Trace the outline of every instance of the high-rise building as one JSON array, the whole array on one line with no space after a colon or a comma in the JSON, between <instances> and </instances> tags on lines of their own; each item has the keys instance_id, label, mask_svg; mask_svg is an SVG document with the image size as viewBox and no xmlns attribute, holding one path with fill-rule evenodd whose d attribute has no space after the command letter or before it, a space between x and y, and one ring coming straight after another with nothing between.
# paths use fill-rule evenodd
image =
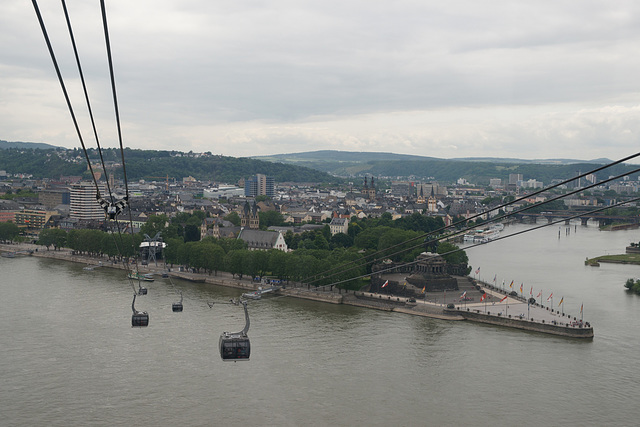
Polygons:
<instances>
[{"instance_id":1,"label":"high-rise building","mask_svg":"<svg viewBox=\"0 0 640 427\"><path fill-rule=\"evenodd\" d=\"M519 181L523 181L523 174L509 174L509 184L513 185L517 185Z\"/></svg>"},{"instance_id":2,"label":"high-rise building","mask_svg":"<svg viewBox=\"0 0 640 427\"><path fill-rule=\"evenodd\" d=\"M272 177L261 174L257 174L252 177L245 180L245 196L250 197L254 197L260 195L264 195L272 198L275 194L275 185L274 178Z\"/></svg>"},{"instance_id":3,"label":"high-rise building","mask_svg":"<svg viewBox=\"0 0 640 427\"><path fill-rule=\"evenodd\" d=\"M71 186L70 201L70 218L81 220L101 220L105 219L105 213L104 211L96 199L96 189L94 183L80 183ZM101 193L105 195L106 191L104 188L100 188Z\"/></svg>"}]
</instances>

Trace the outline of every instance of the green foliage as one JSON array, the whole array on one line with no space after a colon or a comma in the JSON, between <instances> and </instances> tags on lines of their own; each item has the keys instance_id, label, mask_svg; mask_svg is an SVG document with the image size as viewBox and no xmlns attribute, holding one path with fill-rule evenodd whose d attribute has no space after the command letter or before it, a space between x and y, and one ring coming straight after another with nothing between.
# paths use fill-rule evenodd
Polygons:
<instances>
[{"instance_id":1,"label":"green foliage","mask_svg":"<svg viewBox=\"0 0 640 427\"><path fill-rule=\"evenodd\" d=\"M192 224L187 224L184 229L184 238L185 242L192 242L199 241L200 239L200 231L199 226Z\"/></svg>"},{"instance_id":2,"label":"green foliage","mask_svg":"<svg viewBox=\"0 0 640 427\"><path fill-rule=\"evenodd\" d=\"M446 241L439 241L436 252L441 255L448 263L455 264L462 264L466 265L468 262L468 257L465 251L460 249L457 245L451 243Z\"/></svg>"},{"instance_id":3,"label":"green foliage","mask_svg":"<svg viewBox=\"0 0 640 427\"><path fill-rule=\"evenodd\" d=\"M279 226L284 225L284 217L280 212L276 211L267 211L263 212L258 213L260 225L260 229L265 230L271 226ZM240 223L238 221L238 226Z\"/></svg>"},{"instance_id":4,"label":"green foliage","mask_svg":"<svg viewBox=\"0 0 640 427\"><path fill-rule=\"evenodd\" d=\"M238 226L241 224L241 220L237 212L232 212L230 213L224 217L224 219L232 223L236 226Z\"/></svg>"},{"instance_id":5,"label":"green foliage","mask_svg":"<svg viewBox=\"0 0 640 427\"><path fill-rule=\"evenodd\" d=\"M65 246L67 237L67 233L65 230L57 229L45 229L40 232L39 237L38 244L45 246L49 249L52 245L54 248L54 250Z\"/></svg>"},{"instance_id":6,"label":"green foliage","mask_svg":"<svg viewBox=\"0 0 640 427\"><path fill-rule=\"evenodd\" d=\"M626 281L625 286L627 289L637 294L640 294L640 279L635 279L635 280L630 278Z\"/></svg>"},{"instance_id":7,"label":"green foliage","mask_svg":"<svg viewBox=\"0 0 640 427\"><path fill-rule=\"evenodd\" d=\"M0 222L0 241L7 242L12 242L18 238L20 231L19 227L15 224L11 222Z\"/></svg>"}]
</instances>

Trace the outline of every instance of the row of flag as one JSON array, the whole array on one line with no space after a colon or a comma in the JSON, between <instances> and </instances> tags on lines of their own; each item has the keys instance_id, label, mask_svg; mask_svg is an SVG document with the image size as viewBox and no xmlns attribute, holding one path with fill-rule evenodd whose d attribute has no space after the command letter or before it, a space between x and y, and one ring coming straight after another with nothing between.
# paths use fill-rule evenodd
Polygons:
<instances>
[{"instance_id":1,"label":"row of flag","mask_svg":"<svg viewBox=\"0 0 640 427\"><path fill-rule=\"evenodd\" d=\"M547 303L548 302L552 301L553 297L553 293L551 293L547 299ZM493 279L494 287L496 284L497 278L497 274L495 274ZM544 292L541 290L536 296L536 298L540 298ZM531 285L529 294L533 298L533 287ZM558 307L563 304L564 300L563 296L558 304ZM524 290L523 287L523 283L521 283L520 288L520 293L522 294ZM513 289L514 281L512 280L509 286L511 290ZM482 296L481 301L483 301L486 297L486 293ZM583 314L583 303L580 309L580 313ZM476 270L476 276L480 271L480 266ZM506 300L507 296L506 296L499 301L501 302ZM505 282L503 279L503 287L505 286Z\"/></svg>"}]
</instances>

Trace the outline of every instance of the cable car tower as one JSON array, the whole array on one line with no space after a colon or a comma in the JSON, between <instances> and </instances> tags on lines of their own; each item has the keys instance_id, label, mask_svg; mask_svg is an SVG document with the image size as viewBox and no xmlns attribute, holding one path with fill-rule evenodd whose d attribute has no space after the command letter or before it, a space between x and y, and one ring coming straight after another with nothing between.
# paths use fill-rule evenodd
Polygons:
<instances>
[{"instance_id":1,"label":"cable car tower","mask_svg":"<svg viewBox=\"0 0 640 427\"><path fill-rule=\"evenodd\" d=\"M147 253L146 260L149 265L153 262L157 265L156 253L159 245L162 251L163 247L164 249L164 244L161 236L161 232L157 232L155 236L152 239L148 234L144 234L145 239L143 243L146 244Z\"/></svg>"}]
</instances>

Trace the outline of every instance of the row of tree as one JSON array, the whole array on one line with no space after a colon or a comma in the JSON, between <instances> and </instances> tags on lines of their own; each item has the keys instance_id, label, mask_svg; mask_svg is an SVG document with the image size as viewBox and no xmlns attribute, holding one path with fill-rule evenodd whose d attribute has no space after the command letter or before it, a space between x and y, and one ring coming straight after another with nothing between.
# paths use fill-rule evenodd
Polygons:
<instances>
[{"instance_id":1,"label":"row of tree","mask_svg":"<svg viewBox=\"0 0 640 427\"><path fill-rule=\"evenodd\" d=\"M110 233L97 230L73 230L68 232L58 229L49 229L41 231L39 243L54 250L67 247L81 254L96 255L105 255L111 258L122 257L134 257L145 235L154 236L159 232L167 244L162 256L169 265L181 265L194 271L215 274L219 271L225 271L238 276L255 276L272 275L284 280L311 281L316 285L344 282L346 287L358 287L363 283L359 280L350 280L371 273L371 265L386 258L396 262L412 262L420 252L427 251L442 253L447 262L466 265L468 260L465 252L448 242L438 242L423 230L434 231L443 226L441 218L430 218L415 214L402 220L393 221L387 213L376 219L353 220L348 234L339 233L331 237L328 225L314 231L308 231L298 234L287 232L285 238L292 252L273 251L248 251L243 241L238 239L215 239L211 236L199 241L199 227L205 214L199 211L192 214L181 214L171 219L163 215L151 215L139 234L132 235L125 233ZM321 275L332 270L332 275Z\"/></svg>"}]
</instances>

